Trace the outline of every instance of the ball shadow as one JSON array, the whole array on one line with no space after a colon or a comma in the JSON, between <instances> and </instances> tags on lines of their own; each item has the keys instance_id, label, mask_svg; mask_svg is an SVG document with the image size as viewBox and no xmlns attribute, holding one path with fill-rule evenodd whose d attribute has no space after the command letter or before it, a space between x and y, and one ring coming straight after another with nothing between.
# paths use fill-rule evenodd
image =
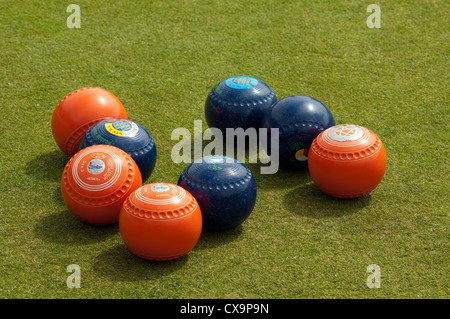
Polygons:
<instances>
[{"instance_id":1,"label":"ball shadow","mask_svg":"<svg viewBox=\"0 0 450 319\"><path fill-rule=\"evenodd\" d=\"M273 174L260 174L260 167L269 164L255 163L250 163L245 165L251 170L256 182L258 188L265 189L289 189L298 186L299 184L303 184L307 183L311 180L307 168L302 169L294 170L287 169L283 167L279 167L277 172Z\"/></svg>"},{"instance_id":2,"label":"ball shadow","mask_svg":"<svg viewBox=\"0 0 450 319\"><path fill-rule=\"evenodd\" d=\"M213 249L218 247L229 243L239 239L243 231L242 224L236 227L228 230L217 231L213 231L203 230L199 240L194 249L204 250L205 249Z\"/></svg>"},{"instance_id":3,"label":"ball shadow","mask_svg":"<svg viewBox=\"0 0 450 319\"><path fill-rule=\"evenodd\" d=\"M308 182L309 174L307 167L295 169L289 169L274 163L271 159L268 163L269 158L266 153L260 150L257 154L250 150L247 141L244 148L241 149L233 143L225 142L222 143L222 154L218 153L214 153L211 155L227 155L227 150L232 149L233 151L233 157L241 161L252 173L255 179L258 188L267 189L288 189L297 186L301 182ZM273 168L276 172L265 174L262 172L262 168L270 169L269 167ZM211 141L208 140L203 142L203 149L205 149L205 145ZM262 161L261 156L264 157L264 162ZM298 176L295 178L291 178L294 176Z\"/></svg>"},{"instance_id":4,"label":"ball shadow","mask_svg":"<svg viewBox=\"0 0 450 319\"><path fill-rule=\"evenodd\" d=\"M286 194L283 200L283 203L286 208L293 213L298 215L313 218L331 218L340 217L352 214L357 213L365 207L369 205L371 200L371 196L370 194L357 198L347 199L336 198L323 193L312 181L308 183L295 188Z\"/></svg>"},{"instance_id":5,"label":"ball shadow","mask_svg":"<svg viewBox=\"0 0 450 319\"><path fill-rule=\"evenodd\" d=\"M44 241L58 244L71 245L84 245L103 241L119 232L117 224L101 226L92 225L85 223L78 219L69 211L65 210L60 212L50 214L39 220L34 227L34 231L37 237Z\"/></svg>"},{"instance_id":6,"label":"ball shadow","mask_svg":"<svg viewBox=\"0 0 450 319\"><path fill-rule=\"evenodd\" d=\"M63 198L62 194L61 185L59 184L58 186L54 188L53 193L53 199L54 203L60 205L64 207L66 207L66 205Z\"/></svg>"},{"instance_id":7,"label":"ball shadow","mask_svg":"<svg viewBox=\"0 0 450 319\"><path fill-rule=\"evenodd\" d=\"M153 261L141 258L135 255L123 244L118 244L98 255L93 264L93 270L103 277L107 277L114 281L152 281L167 275L183 267L188 260L189 254L183 256L177 259L165 261Z\"/></svg>"},{"instance_id":8,"label":"ball shadow","mask_svg":"<svg viewBox=\"0 0 450 319\"><path fill-rule=\"evenodd\" d=\"M26 170L26 174L31 177L35 179L52 181L56 182L61 180L62 173L68 161L68 158L65 154L58 150L55 150L47 153L40 154L29 161Z\"/></svg>"}]
</instances>

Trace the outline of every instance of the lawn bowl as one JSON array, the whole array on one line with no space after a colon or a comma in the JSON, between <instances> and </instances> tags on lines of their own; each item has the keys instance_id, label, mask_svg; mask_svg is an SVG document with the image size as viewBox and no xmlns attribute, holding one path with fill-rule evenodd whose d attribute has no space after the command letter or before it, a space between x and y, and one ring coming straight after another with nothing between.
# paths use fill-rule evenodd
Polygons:
<instances>
[{"instance_id":1,"label":"lawn bowl","mask_svg":"<svg viewBox=\"0 0 450 319\"><path fill-rule=\"evenodd\" d=\"M103 145L95 145L82 149L71 158L64 169L61 182L62 196L69 210L78 218L87 223L97 225L107 225L117 223L119 219L119 214L123 204L128 195L142 185L141 175L139 170L133 159L125 152L113 146Z\"/></svg>"},{"instance_id":2,"label":"lawn bowl","mask_svg":"<svg viewBox=\"0 0 450 319\"><path fill-rule=\"evenodd\" d=\"M273 160L278 160L281 166L292 170L299 169L305 169L307 166L308 154L310 146L319 133L335 124L334 118L330 111L323 103L312 97L300 95L294 95L282 99L275 103L268 111L263 121L263 125L267 130L267 144L266 151L270 157L272 148L271 141L271 131L274 127L279 129L279 159L273 158Z\"/></svg>"},{"instance_id":3,"label":"lawn bowl","mask_svg":"<svg viewBox=\"0 0 450 319\"><path fill-rule=\"evenodd\" d=\"M259 129L264 115L267 109L277 100L274 92L267 84L260 80L253 77L245 76L235 76L224 80L217 84L209 93L205 103L205 115L208 126L220 129L225 139L227 127L235 129L240 128L246 130L249 128Z\"/></svg>"},{"instance_id":4,"label":"lawn bowl","mask_svg":"<svg viewBox=\"0 0 450 319\"><path fill-rule=\"evenodd\" d=\"M355 198L363 196L369 193L375 189L381 181L384 175L386 167L386 156L385 149L382 142L377 135L368 129L361 126L344 124L335 126L328 129L323 132L314 140L309 153L308 166L311 177L316 185L325 193L338 198Z\"/></svg>"},{"instance_id":5,"label":"lawn bowl","mask_svg":"<svg viewBox=\"0 0 450 319\"><path fill-rule=\"evenodd\" d=\"M179 178L178 185L184 188L192 194L197 200L202 211L204 229L210 231L216 231L232 229L242 224L248 217L252 211L255 205L257 193L256 184L253 176L250 170L243 164L235 159L224 156L208 156L192 163L184 169Z\"/></svg>"},{"instance_id":6,"label":"lawn bowl","mask_svg":"<svg viewBox=\"0 0 450 319\"><path fill-rule=\"evenodd\" d=\"M177 259L185 255L192 250L200 238L202 227L202 220L200 207L194 197L188 192L177 185L166 183L152 183L140 187L127 198L120 213L119 224L120 233L125 244L132 253L144 259L161 261Z\"/></svg>"},{"instance_id":7,"label":"lawn bowl","mask_svg":"<svg viewBox=\"0 0 450 319\"><path fill-rule=\"evenodd\" d=\"M88 129L80 145L80 149L90 146L100 144L112 145L121 149L129 154L136 163L140 170L143 183L149 178L154 169L156 163L157 153L156 146L153 138L149 132L140 124L128 119L114 117L103 120L92 126Z\"/></svg>"},{"instance_id":8,"label":"lawn bowl","mask_svg":"<svg viewBox=\"0 0 450 319\"><path fill-rule=\"evenodd\" d=\"M73 156L78 150L85 133L89 127L102 120L109 117L118 117L127 118L126 112L121 102L111 93L101 88L93 87L87 87L72 92L65 96L58 104L53 112L51 124L53 137L59 148L69 157Z\"/></svg>"}]
</instances>

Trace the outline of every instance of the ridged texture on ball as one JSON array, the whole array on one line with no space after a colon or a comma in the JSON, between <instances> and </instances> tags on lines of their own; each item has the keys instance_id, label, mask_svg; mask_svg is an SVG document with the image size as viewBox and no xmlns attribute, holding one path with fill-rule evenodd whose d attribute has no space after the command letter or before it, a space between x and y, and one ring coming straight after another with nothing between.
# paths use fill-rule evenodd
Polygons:
<instances>
[{"instance_id":1,"label":"ridged texture on ball","mask_svg":"<svg viewBox=\"0 0 450 319\"><path fill-rule=\"evenodd\" d=\"M266 84L262 81L253 77L243 76L235 76L222 81L211 90L205 102L205 115L208 126L220 129L225 138L226 128L242 128L245 130L249 128L260 129L261 122L267 109L277 100L274 91Z\"/></svg>"},{"instance_id":2,"label":"ridged texture on ball","mask_svg":"<svg viewBox=\"0 0 450 319\"><path fill-rule=\"evenodd\" d=\"M315 184L325 193L338 198L355 198L363 196L369 193L375 189L383 178L386 167L386 154L383 144L376 134L366 128L356 125L349 125L345 124L335 126L328 129L321 133L314 141L311 147L308 163L309 172Z\"/></svg>"},{"instance_id":3,"label":"ridged texture on ball","mask_svg":"<svg viewBox=\"0 0 450 319\"><path fill-rule=\"evenodd\" d=\"M134 159L140 170L143 181L146 181L152 173L156 164L157 154L156 146L153 138L149 132L140 124L128 119L120 118L115 117L103 120L89 128L84 137L80 146L80 150L88 146L101 144L112 145L121 149L126 152Z\"/></svg>"},{"instance_id":4,"label":"ridged texture on ball","mask_svg":"<svg viewBox=\"0 0 450 319\"><path fill-rule=\"evenodd\" d=\"M141 175L137 166L131 157L123 151L115 147L106 145L95 145L81 150L72 157L67 164L63 172L61 183L62 194L65 202L70 211L78 218L87 223L98 225L104 225L118 223L119 215L123 203L129 194L142 185Z\"/></svg>"},{"instance_id":5,"label":"ridged texture on ball","mask_svg":"<svg viewBox=\"0 0 450 319\"><path fill-rule=\"evenodd\" d=\"M72 92L65 96L57 105L53 113L51 125L54 139L60 149L69 157L73 156L79 149L82 138L89 127L108 117L118 117L127 118L127 114L121 102L111 93L103 89L94 87L87 87Z\"/></svg>"},{"instance_id":6,"label":"ridged texture on ball","mask_svg":"<svg viewBox=\"0 0 450 319\"><path fill-rule=\"evenodd\" d=\"M187 191L176 185L165 183L151 183L143 186L131 194L125 202L120 213L119 226L122 239L131 252L142 258L153 260L169 260L178 258L188 253L197 243L201 234L202 226L201 210L195 198Z\"/></svg>"},{"instance_id":7,"label":"ridged texture on ball","mask_svg":"<svg viewBox=\"0 0 450 319\"><path fill-rule=\"evenodd\" d=\"M223 156L211 156L202 158L200 163L193 162L185 168L181 174L178 183L182 187L188 191L197 199L202 211L204 229L214 231L231 229L241 224L248 218L254 207L256 200L257 192L255 180L251 172L246 166L235 159Z\"/></svg>"}]
</instances>

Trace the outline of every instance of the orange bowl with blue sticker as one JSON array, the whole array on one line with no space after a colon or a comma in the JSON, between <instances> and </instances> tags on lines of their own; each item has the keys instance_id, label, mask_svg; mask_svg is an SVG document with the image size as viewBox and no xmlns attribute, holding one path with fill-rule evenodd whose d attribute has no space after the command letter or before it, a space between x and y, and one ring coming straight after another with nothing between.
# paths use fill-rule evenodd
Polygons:
<instances>
[{"instance_id":1,"label":"orange bowl with blue sticker","mask_svg":"<svg viewBox=\"0 0 450 319\"><path fill-rule=\"evenodd\" d=\"M308 156L308 167L311 177L316 185L325 193L332 196L340 198L355 198L363 196L373 191L380 183L385 173L387 160L384 145L378 136L370 130L361 126L349 124L344 124L331 127L319 134L312 144Z\"/></svg>"}]
</instances>

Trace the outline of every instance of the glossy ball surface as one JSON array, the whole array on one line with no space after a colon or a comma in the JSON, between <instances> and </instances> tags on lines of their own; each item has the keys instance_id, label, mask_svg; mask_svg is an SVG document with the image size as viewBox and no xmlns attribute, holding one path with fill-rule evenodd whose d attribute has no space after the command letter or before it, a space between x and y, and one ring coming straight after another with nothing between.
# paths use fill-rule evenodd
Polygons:
<instances>
[{"instance_id":1,"label":"glossy ball surface","mask_svg":"<svg viewBox=\"0 0 450 319\"><path fill-rule=\"evenodd\" d=\"M249 76L235 76L222 81L212 88L205 102L205 115L208 126L220 129L225 139L226 133L226 128L242 128L245 130L252 128L259 129L265 112L276 100L275 93L267 84L260 80Z\"/></svg>"},{"instance_id":2,"label":"glossy ball surface","mask_svg":"<svg viewBox=\"0 0 450 319\"><path fill-rule=\"evenodd\" d=\"M368 194L376 188L384 176L387 160L384 145L377 135L368 129L357 125L337 125L322 132L314 141L312 145L308 162L309 172L315 184L325 193L338 198L356 198Z\"/></svg>"},{"instance_id":3,"label":"glossy ball surface","mask_svg":"<svg viewBox=\"0 0 450 319\"><path fill-rule=\"evenodd\" d=\"M142 185L140 171L132 158L125 152L115 147L106 145L95 145L86 148L80 151L73 156L66 165L63 174L61 182L62 196L69 210L78 218L87 223L97 225L104 225L117 223L122 205L128 195Z\"/></svg>"},{"instance_id":4,"label":"glossy ball surface","mask_svg":"<svg viewBox=\"0 0 450 319\"><path fill-rule=\"evenodd\" d=\"M119 148L128 153L136 163L140 170L143 183L147 180L153 171L156 163L157 153L156 146L153 137L144 127L137 123L128 119L114 117L103 120L89 128L84 137L79 149L94 145L102 144L111 145Z\"/></svg>"},{"instance_id":5,"label":"glossy ball surface","mask_svg":"<svg viewBox=\"0 0 450 319\"><path fill-rule=\"evenodd\" d=\"M243 164L235 159L224 156L208 156L201 159L198 163L195 161L185 168L181 174L177 184L184 188L196 198L202 211L204 229L212 231L225 230L233 228L243 223L248 217L252 211L255 205L257 193L256 183L250 170Z\"/></svg>"},{"instance_id":6,"label":"glossy ball surface","mask_svg":"<svg viewBox=\"0 0 450 319\"><path fill-rule=\"evenodd\" d=\"M79 149L81 141L89 127L102 120L109 117L118 117L127 118L126 112L121 102L111 93L103 89L94 87L87 87L71 92L62 99L56 107L53 113L51 125L54 139L59 148L69 157L73 156Z\"/></svg>"},{"instance_id":7,"label":"glossy ball surface","mask_svg":"<svg viewBox=\"0 0 450 319\"><path fill-rule=\"evenodd\" d=\"M266 150L269 156L272 148L271 139L271 132L272 128L279 128L279 162L281 166L290 169L301 169L307 167L308 154L310 146L319 133L335 124L333 116L329 109L322 103L316 99L308 96L298 95L294 95L282 99L275 103L267 113L262 124L267 130L267 145ZM277 160L275 157L271 160Z\"/></svg>"},{"instance_id":8,"label":"glossy ball surface","mask_svg":"<svg viewBox=\"0 0 450 319\"><path fill-rule=\"evenodd\" d=\"M120 213L119 224L120 233L125 244L131 252L142 258L152 260L172 260L183 256L193 249L200 237L202 228L202 220L200 207L194 197L182 188L176 185L165 183L151 183L143 186L131 194L126 200Z\"/></svg>"}]
</instances>

